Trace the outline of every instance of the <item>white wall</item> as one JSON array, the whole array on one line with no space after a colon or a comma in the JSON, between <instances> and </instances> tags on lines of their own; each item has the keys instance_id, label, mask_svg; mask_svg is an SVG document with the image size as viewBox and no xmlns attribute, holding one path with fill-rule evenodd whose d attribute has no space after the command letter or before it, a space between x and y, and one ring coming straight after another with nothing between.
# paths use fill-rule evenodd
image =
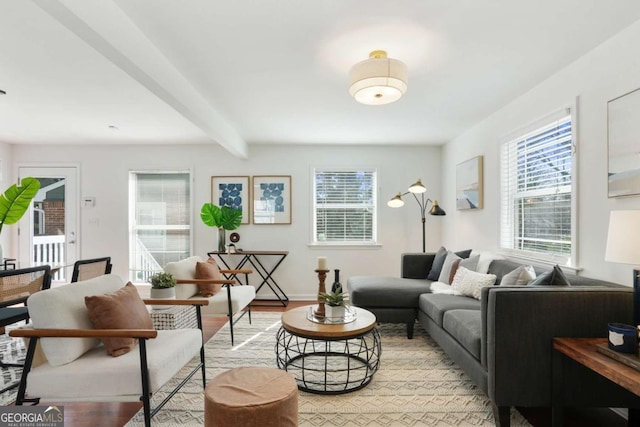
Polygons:
<instances>
[{"instance_id":1,"label":"white wall","mask_svg":"<svg viewBox=\"0 0 640 427\"><path fill-rule=\"evenodd\" d=\"M10 144L0 143L0 195L15 182L12 175L12 147ZM3 257L14 258L14 254L11 249L12 246L11 241L12 234L10 229L17 226L9 225L3 226L3 230L0 234L0 244L3 249Z\"/></svg>"},{"instance_id":2,"label":"white wall","mask_svg":"<svg viewBox=\"0 0 640 427\"><path fill-rule=\"evenodd\" d=\"M484 155L484 186L485 192L484 209L477 211L453 211L446 217L442 241L455 247L467 246L497 250L499 245L499 142L500 138L578 99L577 134L579 149L577 164L579 168L578 189L578 265L584 269L582 275L606 279L628 285L632 283L632 266L604 262L609 211L623 209L640 209L640 197L609 199L607 195L607 101L640 87L640 21L617 35L517 99L445 146L443 150L443 201L452 204L455 199L455 165L477 155Z\"/></svg>"},{"instance_id":3,"label":"white wall","mask_svg":"<svg viewBox=\"0 0 640 427\"><path fill-rule=\"evenodd\" d=\"M313 298L317 288L317 278L314 272L318 256L328 256L330 269L340 268L343 284L348 276L368 274L399 276L401 252L421 251L421 229L418 205L410 198L403 209L390 209L385 204L398 190L404 190L419 177L428 188L427 196L439 200L441 184L441 147L320 146L284 145L251 146L249 160L239 160L217 146L194 145L178 146L42 146L15 145L13 149L15 174L20 164L38 164L51 166L73 163L80 164L81 196L95 196L96 207L81 209L80 240L82 258L111 255L115 274L128 277L128 174L130 170L191 168L193 172L194 210L192 214L194 227L194 253L203 256L216 247L217 231L204 225L199 218L200 206L210 200L210 176L215 175L292 175L293 212L291 225L244 225L237 229L242 238L237 246L246 250L286 250L290 252L276 274L278 282L291 299ZM314 166L369 166L378 168L379 187L378 218L380 247L373 249L349 249L310 248L311 229L311 173ZM429 217L427 221L427 249L437 249L440 244L440 226L442 217ZM450 212L452 208L441 202L442 207Z\"/></svg>"}]
</instances>

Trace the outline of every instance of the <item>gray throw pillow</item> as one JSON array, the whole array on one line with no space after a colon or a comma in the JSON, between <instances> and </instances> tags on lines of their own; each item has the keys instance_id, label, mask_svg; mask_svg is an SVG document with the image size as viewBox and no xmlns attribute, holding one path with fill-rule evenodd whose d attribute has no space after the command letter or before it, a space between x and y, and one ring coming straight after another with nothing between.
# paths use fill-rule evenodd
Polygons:
<instances>
[{"instance_id":1,"label":"gray throw pillow","mask_svg":"<svg viewBox=\"0 0 640 427\"><path fill-rule=\"evenodd\" d=\"M472 249L467 249L469 250L464 250L456 252L454 253L458 256L463 259L469 258L470 255L472 251Z\"/></svg>"},{"instance_id":2,"label":"gray throw pillow","mask_svg":"<svg viewBox=\"0 0 640 427\"><path fill-rule=\"evenodd\" d=\"M558 265L556 265L552 270L541 274L534 279L528 283L528 286L571 286L568 280Z\"/></svg>"},{"instance_id":3,"label":"gray throw pillow","mask_svg":"<svg viewBox=\"0 0 640 427\"><path fill-rule=\"evenodd\" d=\"M436 281L438 280L447 255L447 251L444 247L440 247L438 251L436 252L435 257L432 264L432 267L427 277L428 280Z\"/></svg>"},{"instance_id":4,"label":"gray throw pillow","mask_svg":"<svg viewBox=\"0 0 640 427\"><path fill-rule=\"evenodd\" d=\"M469 257L460 261L459 266L460 267L464 267L472 271L476 271L480 257L480 255L474 255L473 257Z\"/></svg>"}]
</instances>

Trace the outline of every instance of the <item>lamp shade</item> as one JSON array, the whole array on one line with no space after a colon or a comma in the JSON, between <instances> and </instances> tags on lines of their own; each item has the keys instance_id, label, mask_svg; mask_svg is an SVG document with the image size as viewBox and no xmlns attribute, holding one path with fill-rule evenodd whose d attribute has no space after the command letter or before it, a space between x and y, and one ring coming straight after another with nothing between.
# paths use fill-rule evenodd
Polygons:
<instances>
[{"instance_id":1,"label":"lamp shade","mask_svg":"<svg viewBox=\"0 0 640 427\"><path fill-rule=\"evenodd\" d=\"M606 261L628 264L635 264L640 265L640 210L622 210L618 211L611 211L609 225L607 243L605 257Z\"/></svg>"},{"instance_id":2,"label":"lamp shade","mask_svg":"<svg viewBox=\"0 0 640 427\"><path fill-rule=\"evenodd\" d=\"M430 215L439 216L444 216L447 214L446 213L443 209L439 207L438 202L439 201L435 200L433 201L433 205L429 212Z\"/></svg>"},{"instance_id":3,"label":"lamp shade","mask_svg":"<svg viewBox=\"0 0 640 427\"><path fill-rule=\"evenodd\" d=\"M409 187L408 191L412 193L423 193L427 191L426 187L422 184L421 179L418 179L417 182L416 182Z\"/></svg>"},{"instance_id":4,"label":"lamp shade","mask_svg":"<svg viewBox=\"0 0 640 427\"><path fill-rule=\"evenodd\" d=\"M396 208L402 207L404 204L401 193L399 193L386 203L389 207Z\"/></svg>"},{"instance_id":5,"label":"lamp shade","mask_svg":"<svg viewBox=\"0 0 640 427\"><path fill-rule=\"evenodd\" d=\"M349 93L353 96L355 100L363 104L370 105L382 105L391 103L397 101L407 91L407 68L405 64L397 59L387 58L387 52L380 50L370 52L370 59L359 62L352 67L349 74Z\"/></svg>"}]
</instances>

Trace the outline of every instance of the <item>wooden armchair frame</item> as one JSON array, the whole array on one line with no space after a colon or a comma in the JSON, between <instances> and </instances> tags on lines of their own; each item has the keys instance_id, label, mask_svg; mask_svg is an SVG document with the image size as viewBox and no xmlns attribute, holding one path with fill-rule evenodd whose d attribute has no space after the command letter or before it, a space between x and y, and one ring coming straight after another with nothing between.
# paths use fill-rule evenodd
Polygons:
<instances>
[{"instance_id":1,"label":"wooden armchair frame","mask_svg":"<svg viewBox=\"0 0 640 427\"><path fill-rule=\"evenodd\" d=\"M25 402L29 402L35 405L39 403L39 398L25 399L28 374L31 369L39 338L135 338L138 342L142 393L140 399L143 403L145 427L150 427L152 417L201 369L203 389L206 385L206 377L204 343L204 336L202 336L202 343L200 351L200 362L195 367L168 395L159 405L152 409L150 403L151 395L147 357L146 340L157 338L158 332L154 329L17 329L10 332L9 336L30 338L26 357L25 364L20 382L15 405L21 405ZM201 307L210 303L207 299L171 300L143 299L145 304L162 305L193 305L196 310L198 327L202 333L202 322Z\"/></svg>"},{"instance_id":2,"label":"wooden armchair frame","mask_svg":"<svg viewBox=\"0 0 640 427\"><path fill-rule=\"evenodd\" d=\"M176 279L177 284L221 284L226 291L227 295L227 316L229 320L231 339L231 345L234 346L234 325L248 312L249 322L251 325L251 307L250 303L246 306L246 310L240 309L241 314L234 319L233 312L231 294L231 286L242 285L237 283L236 279ZM233 275L232 278L239 274L244 274L246 279L245 283L249 286L249 274L253 273L253 270L249 269L231 270L225 270L221 269L220 273L224 275Z\"/></svg>"}]
</instances>

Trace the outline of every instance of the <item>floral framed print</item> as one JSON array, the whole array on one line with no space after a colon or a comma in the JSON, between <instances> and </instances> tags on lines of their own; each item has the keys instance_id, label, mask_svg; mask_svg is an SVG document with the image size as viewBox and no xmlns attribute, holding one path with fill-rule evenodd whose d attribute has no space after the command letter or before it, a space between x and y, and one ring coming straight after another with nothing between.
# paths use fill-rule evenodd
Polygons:
<instances>
[{"instance_id":1,"label":"floral framed print","mask_svg":"<svg viewBox=\"0 0 640 427\"><path fill-rule=\"evenodd\" d=\"M253 176L253 224L292 224L292 219L291 194L292 183L291 176L277 175L271 176Z\"/></svg>"},{"instance_id":2,"label":"floral framed print","mask_svg":"<svg viewBox=\"0 0 640 427\"><path fill-rule=\"evenodd\" d=\"M640 169L638 161L638 146L640 146L640 88L609 101L607 105L608 127L608 197L640 196Z\"/></svg>"},{"instance_id":3,"label":"floral framed print","mask_svg":"<svg viewBox=\"0 0 640 427\"><path fill-rule=\"evenodd\" d=\"M483 209L483 156L478 156L457 165L456 170L456 204L457 210L462 210Z\"/></svg>"},{"instance_id":4,"label":"floral framed print","mask_svg":"<svg viewBox=\"0 0 640 427\"><path fill-rule=\"evenodd\" d=\"M242 224L249 224L250 220L250 185L249 176L211 176L211 199L212 203L220 207L229 206L233 208L242 210Z\"/></svg>"}]
</instances>

